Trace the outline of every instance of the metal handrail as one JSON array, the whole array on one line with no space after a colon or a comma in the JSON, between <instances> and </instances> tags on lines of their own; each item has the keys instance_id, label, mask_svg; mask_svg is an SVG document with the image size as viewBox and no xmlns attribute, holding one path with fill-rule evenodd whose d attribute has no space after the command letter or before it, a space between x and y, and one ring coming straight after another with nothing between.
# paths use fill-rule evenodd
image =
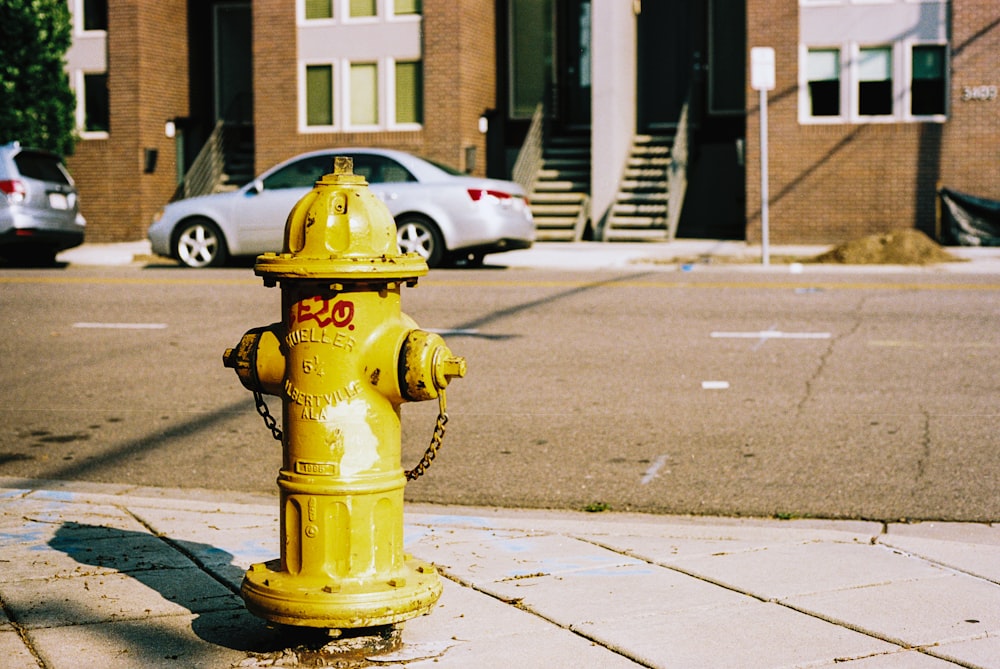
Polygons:
<instances>
[{"instance_id":1,"label":"metal handrail","mask_svg":"<svg viewBox=\"0 0 1000 669\"><path fill-rule=\"evenodd\" d=\"M667 191L667 241L674 241L681 214L687 186L689 167L689 151L691 128L689 120L689 111L691 95L690 90L684 103L671 150L671 158L668 170Z\"/></svg>"},{"instance_id":2,"label":"metal handrail","mask_svg":"<svg viewBox=\"0 0 1000 669\"><path fill-rule=\"evenodd\" d=\"M582 241L586 230L586 225L590 217L590 196L583 193L580 203L580 207L573 228L573 241L577 242Z\"/></svg>"},{"instance_id":3,"label":"metal handrail","mask_svg":"<svg viewBox=\"0 0 1000 669\"><path fill-rule=\"evenodd\" d=\"M224 148L225 142L225 129L223 120L218 120L213 130L185 175L182 183L175 194L175 199L189 198L214 192L223 179L225 164Z\"/></svg>"},{"instance_id":4,"label":"metal handrail","mask_svg":"<svg viewBox=\"0 0 1000 669\"><path fill-rule=\"evenodd\" d=\"M544 136L544 119L545 115L544 104L540 102L536 107L525 139L520 149L512 171L512 180L521 185L526 193L530 195L542 163Z\"/></svg>"}]
</instances>

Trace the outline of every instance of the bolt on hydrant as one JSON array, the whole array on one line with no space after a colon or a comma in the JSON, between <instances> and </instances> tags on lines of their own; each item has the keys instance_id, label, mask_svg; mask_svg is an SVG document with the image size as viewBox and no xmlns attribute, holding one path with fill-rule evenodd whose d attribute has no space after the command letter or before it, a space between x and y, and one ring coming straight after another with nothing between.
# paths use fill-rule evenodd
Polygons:
<instances>
[{"instance_id":1,"label":"bolt on hydrant","mask_svg":"<svg viewBox=\"0 0 1000 669\"><path fill-rule=\"evenodd\" d=\"M429 269L420 255L400 253L393 218L383 202L369 190L364 178L354 174L351 158L336 157L332 174L324 175L292 209L286 223L283 251L258 256L254 270L269 288L280 284L282 322L249 330L235 349L226 350L223 364L235 370L243 385L253 392L259 413L284 449L277 481L280 493L280 559L251 565L242 583L242 595L250 612L278 625L345 630L393 625L428 612L442 593L442 584L434 567L403 553L403 499L406 480L418 477L437 452L446 425L445 388L452 378L465 376L465 359L453 356L441 336L418 329L414 321L400 311L400 286L413 286ZM439 400L440 414L429 449L416 469L405 473L401 467L400 408L404 402ZM279 396L282 401L282 428L270 414L263 395Z\"/></svg>"}]
</instances>

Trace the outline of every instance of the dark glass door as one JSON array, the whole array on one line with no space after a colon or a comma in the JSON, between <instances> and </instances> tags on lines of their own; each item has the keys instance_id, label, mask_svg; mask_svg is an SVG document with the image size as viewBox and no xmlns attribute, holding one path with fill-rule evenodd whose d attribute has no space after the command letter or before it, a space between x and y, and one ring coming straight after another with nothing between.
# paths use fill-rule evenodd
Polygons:
<instances>
[{"instance_id":1,"label":"dark glass door","mask_svg":"<svg viewBox=\"0 0 1000 669\"><path fill-rule=\"evenodd\" d=\"M671 128L679 121L681 110L688 93L694 61L693 33L694 23L692 0L656 0L652 2L643 2L637 25L638 78L637 87L637 124L640 132L654 132L658 129Z\"/></svg>"},{"instance_id":2,"label":"dark glass door","mask_svg":"<svg viewBox=\"0 0 1000 669\"><path fill-rule=\"evenodd\" d=\"M563 125L571 128L589 125L591 120L591 78L592 74L591 45L592 8L590 0L567 0L561 4L559 15L559 28L557 32L557 78L555 94L556 98L557 118Z\"/></svg>"}]
</instances>

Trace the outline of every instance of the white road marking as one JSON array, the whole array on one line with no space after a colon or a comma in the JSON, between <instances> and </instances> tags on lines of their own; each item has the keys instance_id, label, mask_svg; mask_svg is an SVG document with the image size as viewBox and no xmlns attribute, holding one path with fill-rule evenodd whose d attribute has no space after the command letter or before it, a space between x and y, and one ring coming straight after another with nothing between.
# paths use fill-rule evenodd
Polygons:
<instances>
[{"instance_id":1,"label":"white road marking","mask_svg":"<svg viewBox=\"0 0 1000 669\"><path fill-rule=\"evenodd\" d=\"M754 332L724 332L714 331L709 335L713 338L739 338L758 339L757 343L754 347L754 352L770 339L829 339L832 335L828 332L796 332L786 333L775 329L777 325L772 325L766 330Z\"/></svg>"},{"instance_id":2,"label":"white road marking","mask_svg":"<svg viewBox=\"0 0 1000 669\"><path fill-rule=\"evenodd\" d=\"M729 382L725 381L702 381L702 388L709 390L728 389L730 386Z\"/></svg>"},{"instance_id":3,"label":"white road marking","mask_svg":"<svg viewBox=\"0 0 1000 669\"><path fill-rule=\"evenodd\" d=\"M831 338L832 334L828 332L784 332L773 330L764 330L766 331L748 332L712 332L710 336L713 338L739 338L762 339L827 339Z\"/></svg>"},{"instance_id":4,"label":"white road marking","mask_svg":"<svg viewBox=\"0 0 1000 669\"><path fill-rule=\"evenodd\" d=\"M645 485L649 483L658 476L659 471L663 468L667 461L669 456L665 454L662 454L654 461L644 474L641 480L641 484Z\"/></svg>"}]
</instances>

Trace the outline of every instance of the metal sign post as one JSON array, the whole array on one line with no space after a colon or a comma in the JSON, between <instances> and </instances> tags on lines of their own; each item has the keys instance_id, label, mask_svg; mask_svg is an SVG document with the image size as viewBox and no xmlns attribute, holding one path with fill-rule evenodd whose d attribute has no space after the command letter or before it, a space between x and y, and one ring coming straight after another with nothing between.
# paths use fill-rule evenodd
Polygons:
<instances>
[{"instance_id":1,"label":"metal sign post","mask_svg":"<svg viewBox=\"0 0 1000 669\"><path fill-rule=\"evenodd\" d=\"M769 213L768 206L769 202L768 181L768 131L767 108L767 91L775 88L775 53L773 47L753 47L750 52L751 60L751 87L760 92L760 160L761 182L761 217L762 265L769 265Z\"/></svg>"}]
</instances>

